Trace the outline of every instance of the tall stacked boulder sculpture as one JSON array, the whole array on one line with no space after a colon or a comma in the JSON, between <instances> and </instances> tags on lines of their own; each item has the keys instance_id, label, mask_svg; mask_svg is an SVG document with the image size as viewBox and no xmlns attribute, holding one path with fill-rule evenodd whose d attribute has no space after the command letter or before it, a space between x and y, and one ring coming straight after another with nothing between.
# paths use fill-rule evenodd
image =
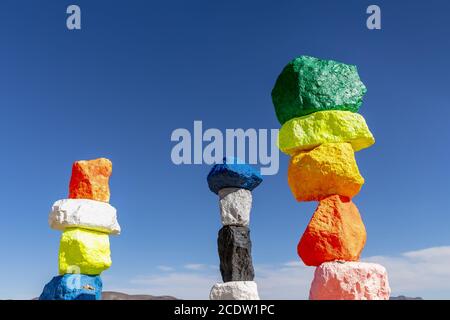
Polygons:
<instances>
[{"instance_id":1,"label":"tall stacked boulder sculpture","mask_svg":"<svg viewBox=\"0 0 450 320\"><path fill-rule=\"evenodd\" d=\"M242 163L239 159L231 158L223 158L223 164L215 164L208 175L207 180L210 190L219 196L219 204L223 228L219 231L218 240L218 249L220 260L220 270L224 283L218 283L214 285L210 293L210 300L259 300L257 286L254 281L254 270L252 261L249 223L252 203L252 190L258 186L262 181L260 174L250 166Z\"/></svg>"},{"instance_id":2,"label":"tall stacked boulder sculpture","mask_svg":"<svg viewBox=\"0 0 450 320\"><path fill-rule=\"evenodd\" d=\"M59 252L59 276L54 277L45 287L39 299L44 300L101 300L102 282L100 274L111 266L109 235L112 234L116 235L120 234L120 227L117 220L116 209L109 204L110 195L109 186L109 178L112 172L112 164L110 160L103 158L92 160L78 161L73 164L71 180L69 186L69 199L58 200L54 203L48 219L51 228L62 231Z\"/></svg>"},{"instance_id":3,"label":"tall stacked boulder sculpture","mask_svg":"<svg viewBox=\"0 0 450 320\"><path fill-rule=\"evenodd\" d=\"M366 88L359 78L356 67L329 60L321 60L313 57L301 56L288 63L279 76L272 91L272 98L278 120L282 125L279 135L278 145L281 151L291 156L288 171L288 183L295 198L299 201L318 201L318 206L309 223L297 247L298 254L306 265L317 267L311 287L309 298L313 300L364 299L389 299L390 291L386 269L378 264L358 262L366 241L366 231L359 212L352 200L359 192L364 182L355 160L354 152L370 147L375 141L364 119L358 112Z\"/></svg>"}]
</instances>

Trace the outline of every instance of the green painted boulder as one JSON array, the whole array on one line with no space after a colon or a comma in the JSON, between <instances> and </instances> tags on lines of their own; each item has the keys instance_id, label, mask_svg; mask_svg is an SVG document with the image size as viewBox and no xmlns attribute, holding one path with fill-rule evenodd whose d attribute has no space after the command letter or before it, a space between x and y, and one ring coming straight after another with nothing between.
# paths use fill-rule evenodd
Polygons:
<instances>
[{"instance_id":1,"label":"green painted boulder","mask_svg":"<svg viewBox=\"0 0 450 320\"><path fill-rule=\"evenodd\" d=\"M272 91L272 98L278 120L282 124L293 118L304 116L318 111L333 110L339 110L357 112L362 102L363 95L366 93L366 88L359 77L356 66L345 64L331 60L323 60L307 56L301 56L288 63L279 76Z\"/></svg>"}]
</instances>

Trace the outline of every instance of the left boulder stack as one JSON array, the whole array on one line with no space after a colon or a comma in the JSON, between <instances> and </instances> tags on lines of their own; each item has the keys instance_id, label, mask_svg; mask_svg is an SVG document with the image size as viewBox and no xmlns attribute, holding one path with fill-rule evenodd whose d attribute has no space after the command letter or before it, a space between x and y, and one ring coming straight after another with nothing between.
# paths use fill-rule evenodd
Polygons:
<instances>
[{"instance_id":1,"label":"left boulder stack","mask_svg":"<svg viewBox=\"0 0 450 320\"><path fill-rule=\"evenodd\" d=\"M56 201L52 207L48 220L50 228L62 231L59 252L59 276L53 278L45 287L39 299L44 300L101 300L102 283L100 274L111 266L109 234L118 235L121 230L117 220L116 209L108 203L110 198L109 183L109 178L112 172L112 162L104 157L98 159L77 161L73 164L71 180L69 186L69 198Z\"/></svg>"}]
</instances>

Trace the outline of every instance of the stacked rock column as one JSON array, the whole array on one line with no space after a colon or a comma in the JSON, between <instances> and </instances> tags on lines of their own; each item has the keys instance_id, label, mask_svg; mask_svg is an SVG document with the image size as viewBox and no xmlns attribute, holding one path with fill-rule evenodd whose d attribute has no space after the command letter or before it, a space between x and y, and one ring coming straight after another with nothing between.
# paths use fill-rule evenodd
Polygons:
<instances>
[{"instance_id":1,"label":"stacked rock column","mask_svg":"<svg viewBox=\"0 0 450 320\"><path fill-rule=\"evenodd\" d=\"M306 56L301 56L288 63L279 76L272 91L272 98L278 119L282 125L278 143L281 151L291 156L288 171L288 183L293 194L298 201L318 201L318 205L297 247L298 254L306 265L317 267L310 291L310 299L389 299L390 291L387 275L385 268L378 264L358 262L366 241L366 231L359 212L352 199L360 190L365 179L360 175L356 162L354 152L371 146L375 141L363 117L358 113L366 88L359 78L356 67L330 60L323 60Z\"/></svg>"},{"instance_id":2,"label":"stacked rock column","mask_svg":"<svg viewBox=\"0 0 450 320\"><path fill-rule=\"evenodd\" d=\"M262 179L258 172L248 165L240 163L238 159L224 157L223 164L216 164L209 173L207 179L210 190L219 196L219 202L221 221L223 226L218 235L218 249L220 260L220 270L224 283L218 283L214 285L210 293L210 300L259 300L259 296L256 283L254 281L254 271L251 253L251 244L249 224L252 201L252 190L261 183Z\"/></svg>"},{"instance_id":3,"label":"stacked rock column","mask_svg":"<svg viewBox=\"0 0 450 320\"><path fill-rule=\"evenodd\" d=\"M112 172L112 164L110 160L103 158L92 160L78 161L73 164L71 180L69 186L69 199L56 200L49 215L49 224L51 228L62 231L59 252L59 276L54 277L45 287L39 299L44 300L100 300L102 292L102 281L99 275L111 266L109 234L120 234L120 227L117 221L116 209L109 204L110 195L109 186L109 178Z\"/></svg>"}]
</instances>

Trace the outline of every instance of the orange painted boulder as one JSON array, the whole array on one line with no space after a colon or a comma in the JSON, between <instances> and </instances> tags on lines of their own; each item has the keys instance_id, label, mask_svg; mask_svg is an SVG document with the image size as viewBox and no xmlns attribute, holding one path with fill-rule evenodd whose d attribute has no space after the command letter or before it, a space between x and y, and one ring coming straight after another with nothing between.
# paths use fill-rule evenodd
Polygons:
<instances>
[{"instance_id":1,"label":"orange painted boulder","mask_svg":"<svg viewBox=\"0 0 450 320\"><path fill-rule=\"evenodd\" d=\"M340 260L351 261L358 261L366 241L366 231L358 210L357 208L349 198L336 195L334 195L321 200L298 245L298 254L305 264L309 266L318 266L324 262Z\"/></svg>"},{"instance_id":2,"label":"orange painted boulder","mask_svg":"<svg viewBox=\"0 0 450 320\"><path fill-rule=\"evenodd\" d=\"M106 202L109 202L110 197L109 182L109 178L112 172L112 165L111 161L105 158L100 158L93 160L86 160L76 161L73 165L72 170L72 174L69 186L69 198L76 199L89 199Z\"/></svg>"},{"instance_id":3,"label":"orange painted boulder","mask_svg":"<svg viewBox=\"0 0 450 320\"><path fill-rule=\"evenodd\" d=\"M337 194L351 198L358 194L364 182L364 178L360 175L355 158L353 149L350 143L328 143L321 145L310 151L300 153L292 157L288 169L288 182L292 192L297 201L317 201L325 197Z\"/></svg>"}]
</instances>

